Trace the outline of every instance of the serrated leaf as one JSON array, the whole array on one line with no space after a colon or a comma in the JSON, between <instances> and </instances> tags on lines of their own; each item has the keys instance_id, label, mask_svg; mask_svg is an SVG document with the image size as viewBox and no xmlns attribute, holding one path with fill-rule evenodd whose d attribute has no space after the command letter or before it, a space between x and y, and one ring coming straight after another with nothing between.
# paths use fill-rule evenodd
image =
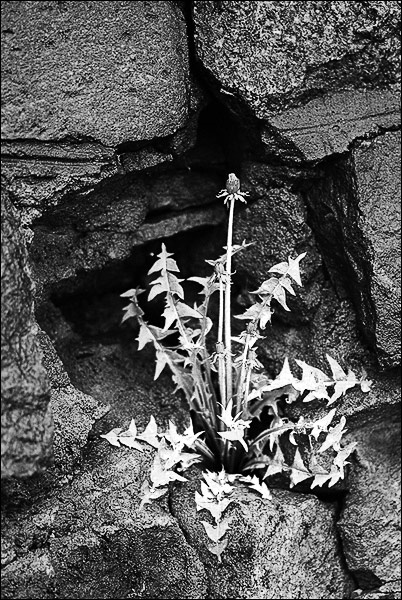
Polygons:
<instances>
[{"instance_id":1,"label":"serrated leaf","mask_svg":"<svg viewBox=\"0 0 402 600\"><path fill-rule=\"evenodd\" d=\"M153 465L151 471L150 477L154 487L160 487L165 486L169 483L173 481L179 481L183 482L188 481L184 477L180 475L169 469L165 469L158 454L156 454Z\"/></svg>"},{"instance_id":2,"label":"serrated leaf","mask_svg":"<svg viewBox=\"0 0 402 600\"><path fill-rule=\"evenodd\" d=\"M121 322L122 323L129 319L130 318L134 318L137 316L137 312L135 308L134 304L130 303L129 305L123 308L123 316Z\"/></svg>"},{"instance_id":3,"label":"serrated leaf","mask_svg":"<svg viewBox=\"0 0 402 600\"><path fill-rule=\"evenodd\" d=\"M207 535L211 541L217 543L227 532L230 526L231 519L223 519L215 526L205 521L201 521L205 529Z\"/></svg>"},{"instance_id":4,"label":"serrated leaf","mask_svg":"<svg viewBox=\"0 0 402 600\"><path fill-rule=\"evenodd\" d=\"M244 320L254 320L258 318L259 318L262 306L262 304L258 303L256 303L247 308L245 312L243 314L239 315L235 315L236 320L237 319Z\"/></svg>"},{"instance_id":5,"label":"serrated leaf","mask_svg":"<svg viewBox=\"0 0 402 600\"><path fill-rule=\"evenodd\" d=\"M344 469L345 465L350 463L346 459L351 455L357 446L357 442L352 442L338 452L334 460L334 464L339 470L342 478L344 478Z\"/></svg>"},{"instance_id":6,"label":"serrated leaf","mask_svg":"<svg viewBox=\"0 0 402 600\"><path fill-rule=\"evenodd\" d=\"M202 320L204 317L201 313L182 302L178 302L176 306L176 307L178 313L181 318L194 318L200 320Z\"/></svg>"},{"instance_id":7,"label":"serrated leaf","mask_svg":"<svg viewBox=\"0 0 402 600\"><path fill-rule=\"evenodd\" d=\"M329 362L334 380L337 381L341 381L346 380L347 376L345 372L336 360L332 358L327 354L326 355L327 361Z\"/></svg>"},{"instance_id":8,"label":"serrated leaf","mask_svg":"<svg viewBox=\"0 0 402 600\"><path fill-rule=\"evenodd\" d=\"M263 296L270 295L274 295L275 290L280 287L280 283L277 277L271 277L271 278L263 282L257 290L256 290L249 293L258 295L256 294Z\"/></svg>"},{"instance_id":9,"label":"serrated leaf","mask_svg":"<svg viewBox=\"0 0 402 600\"><path fill-rule=\"evenodd\" d=\"M141 487L141 493L142 497L140 505L141 510L145 504L151 504L152 501L157 499L165 495L168 491L168 487L160 488L155 488L150 486L148 481L144 481Z\"/></svg>"},{"instance_id":10,"label":"serrated leaf","mask_svg":"<svg viewBox=\"0 0 402 600\"><path fill-rule=\"evenodd\" d=\"M226 476L219 477L219 475L208 470L203 473L203 477L207 486L207 489L211 492L213 496L217 497L223 494L229 495L233 489L229 483ZM205 482L201 482L202 485Z\"/></svg>"},{"instance_id":11,"label":"serrated leaf","mask_svg":"<svg viewBox=\"0 0 402 600\"><path fill-rule=\"evenodd\" d=\"M282 275L286 274L288 270L289 266L288 262L287 261L276 264L269 269L269 272L273 272L278 273Z\"/></svg>"},{"instance_id":12,"label":"serrated leaf","mask_svg":"<svg viewBox=\"0 0 402 600\"><path fill-rule=\"evenodd\" d=\"M332 447L337 451L340 450L340 441L345 431L344 427L346 423L346 417L342 416L339 424L334 427L329 429L326 439L318 451L320 454Z\"/></svg>"},{"instance_id":13,"label":"serrated leaf","mask_svg":"<svg viewBox=\"0 0 402 600\"><path fill-rule=\"evenodd\" d=\"M344 395L346 391L356 386L357 381L350 381L344 380L346 381L338 381L335 383L333 395L330 398L328 402L327 406L329 406L335 402L337 400L343 395Z\"/></svg>"},{"instance_id":14,"label":"serrated leaf","mask_svg":"<svg viewBox=\"0 0 402 600\"><path fill-rule=\"evenodd\" d=\"M290 483L290 487L293 487L302 481L313 476L308 470L304 464L299 450L297 448L296 450L294 458L291 468Z\"/></svg>"},{"instance_id":15,"label":"serrated leaf","mask_svg":"<svg viewBox=\"0 0 402 600\"><path fill-rule=\"evenodd\" d=\"M168 364L168 358L166 352L166 351L158 349L156 351L156 358L155 371L154 380L158 379L158 378L166 365Z\"/></svg>"},{"instance_id":16,"label":"serrated leaf","mask_svg":"<svg viewBox=\"0 0 402 600\"><path fill-rule=\"evenodd\" d=\"M285 459L279 444L278 445L275 454L267 468L265 473L263 479L265 479L270 476L275 474L280 473L285 469L286 464Z\"/></svg>"},{"instance_id":17,"label":"serrated leaf","mask_svg":"<svg viewBox=\"0 0 402 600\"><path fill-rule=\"evenodd\" d=\"M311 399L318 398L330 400L326 388L327 386L331 385L332 381L328 376L319 369L313 367L302 361L296 359L296 363L302 368L302 379L294 382L294 388L302 393L306 391L311 392L302 400L306 402L313 400Z\"/></svg>"},{"instance_id":18,"label":"serrated leaf","mask_svg":"<svg viewBox=\"0 0 402 600\"><path fill-rule=\"evenodd\" d=\"M153 447L158 449L160 442L158 438L157 424L154 417L152 415L148 424L142 433L137 435L137 439L139 439L147 443Z\"/></svg>"},{"instance_id":19,"label":"serrated leaf","mask_svg":"<svg viewBox=\"0 0 402 600\"><path fill-rule=\"evenodd\" d=\"M329 473L325 472L323 473L319 473L315 474L313 481L310 486L311 490L318 486L321 487L327 483L330 487L336 483L340 478L340 473L337 471L332 471Z\"/></svg>"},{"instance_id":20,"label":"serrated leaf","mask_svg":"<svg viewBox=\"0 0 402 600\"><path fill-rule=\"evenodd\" d=\"M129 290L121 294L120 293L120 297L127 298L135 298L142 293L144 293L145 290L138 288L133 288Z\"/></svg>"},{"instance_id":21,"label":"serrated leaf","mask_svg":"<svg viewBox=\"0 0 402 600\"><path fill-rule=\"evenodd\" d=\"M171 326L173 324L177 321L177 316L178 316L174 306L172 303L168 303L162 315L165 320L164 331L168 330Z\"/></svg>"},{"instance_id":22,"label":"serrated leaf","mask_svg":"<svg viewBox=\"0 0 402 600\"><path fill-rule=\"evenodd\" d=\"M140 443L139 443L132 437L131 436L123 434L119 436L119 440L121 444L129 448L139 450L141 453L144 450Z\"/></svg>"},{"instance_id":23,"label":"serrated leaf","mask_svg":"<svg viewBox=\"0 0 402 600\"><path fill-rule=\"evenodd\" d=\"M161 252L162 253L158 254L158 259L153 265L148 272L148 276L155 272L158 272L164 270L174 271L178 272L179 269L174 259L169 258L174 254L167 252L166 247L164 243L162 243L161 248Z\"/></svg>"},{"instance_id":24,"label":"serrated leaf","mask_svg":"<svg viewBox=\"0 0 402 600\"><path fill-rule=\"evenodd\" d=\"M336 412L336 409L332 409L330 412L320 419L315 422L312 430L310 434L313 437L317 440L321 432L327 432L330 424Z\"/></svg>"},{"instance_id":25,"label":"serrated leaf","mask_svg":"<svg viewBox=\"0 0 402 600\"><path fill-rule=\"evenodd\" d=\"M286 311L290 312L290 310L286 303L286 293L284 288L279 285L274 291L273 296L274 298Z\"/></svg>"},{"instance_id":26,"label":"serrated leaf","mask_svg":"<svg viewBox=\"0 0 402 600\"><path fill-rule=\"evenodd\" d=\"M267 485L263 481L261 482L256 475L252 476L241 477L241 481L245 483L252 489L261 495L265 499L272 499L272 496Z\"/></svg>"},{"instance_id":27,"label":"serrated leaf","mask_svg":"<svg viewBox=\"0 0 402 600\"><path fill-rule=\"evenodd\" d=\"M293 288L291 282L287 277L284 277L279 280L280 285L287 291L292 295L296 295L296 293Z\"/></svg>"},{"instance_id":28,"label":"serrated leaf","mask_svg":"<svg viewBox=\"0 0 402 600\"><path fill-rule=\"evenodd\" d=\"M287 275L289 275L300 287L302 284L300 274L300 262L306 255L306 253L301 253L296 259L292 259L290 256L288 260L289 266L289 267L287 271Z\"/></svg>"},{"instance_id":29,"label":"serrated leaf","mask_svg":"<svg viewBox=\"0 0 402 600\"><path fill-rule=\"evenodd\" d=\"M137 338L138 346L138 351L142 350L149 342L153 342L155 340L154 339L148 327L145 323L142 323L140 327L139 333Z\"/></svg>"},{"instance_id":30,"label":"serrated leaf","mask_svg":"<svg viewBox=\"0 0 402 600\"><path fill-rule=\"evenodd\" d=\"M120 433L123 430L120 428L115 428L106 434L104 434L100 435L100 437L105 439L112 445L118 447L120 447L120 443L118 437Z\"/></svg>"},{"instance_id":31,"label":"serrated leaf","mask_svg":"<svg viewBox=\"0 0 402 600\"><path fill-rule=\"evenodd\" d=\"M227 547L228 543L228 539L224 539L213 545L209 545L207 546L209 551L218 557L218 561L221 562L221 556Z\"/></svg>"}]
</instances>

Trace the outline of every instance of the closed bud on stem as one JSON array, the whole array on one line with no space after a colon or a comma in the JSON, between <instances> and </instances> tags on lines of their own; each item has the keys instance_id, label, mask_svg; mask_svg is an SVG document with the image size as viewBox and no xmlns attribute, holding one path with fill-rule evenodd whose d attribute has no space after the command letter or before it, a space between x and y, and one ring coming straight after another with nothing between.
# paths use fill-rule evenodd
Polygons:
<instances>
[{"instance_id":1,"label":"closed bud on stem","mask_svg":"<svg viewBox=\"0 0 402 600\"><path fill-rule=\"evenodd\" d=\"M228 179L226 183L226 191L230 194L234 194L240 191L240 181L233 172L228 175Z\"/></svg>"}]
</instances>

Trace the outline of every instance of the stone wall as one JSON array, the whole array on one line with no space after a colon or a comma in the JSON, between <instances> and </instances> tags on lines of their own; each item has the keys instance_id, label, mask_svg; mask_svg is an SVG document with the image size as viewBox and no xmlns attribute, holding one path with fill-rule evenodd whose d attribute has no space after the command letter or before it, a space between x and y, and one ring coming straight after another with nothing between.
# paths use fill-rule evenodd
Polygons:
<instances>
[{"instance_id":1,"label":"stone wall","mask_svg":"<svg viewBox=\"0 0 402 600\"><path fill-rule=\"evenodd\" d=\"M400 598L399 414L400 388L400 95L399 2L118 1L6 1L2 3L2 456L3 505L2 598ZM289 313L277 311L269 338L261 343L261 359L269 372L276 373L286 355L322 366L327 352L347 367L366 368L374 386L369 396L354 392L343 401L351 439L359 442L344 489L325 496L276 489L272 504L238 490L232 514L236 524L222 567L209 555L191 496L197 480L174 490L168 500L140 512L140 488L152 455L108 448L98 436L135 418L141 427L153 413L162 426L171 418L183 427L188 418L183 400L175 394L168 374L153 382L153 353L135 354L135 330L120 324L122 291L147 282L146 274L163 240L174 253L185 277L209 273L205 260L221 254L227 213L216 197L229 172L236 172L251 197L235 217L235 241L252 240L256 243L237 258L233 301L242 306L273 264L306 250L302 292ZM156 319L161 307L151 305L149 318Z\"/></svg>"}]
</instances>

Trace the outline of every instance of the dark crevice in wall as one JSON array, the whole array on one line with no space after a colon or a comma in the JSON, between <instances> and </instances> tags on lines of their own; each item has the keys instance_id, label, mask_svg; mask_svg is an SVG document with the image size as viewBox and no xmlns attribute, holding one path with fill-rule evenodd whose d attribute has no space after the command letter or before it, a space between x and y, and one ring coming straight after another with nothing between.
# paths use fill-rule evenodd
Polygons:
<instances>
[{"instance_id":1,"label":"dark crevice in wall","mask_svg":"<svg viewBox=\"0 0 402 600\"><path fill-rule=\"evenodd\" d=\"M169 252L172 252L181 272L180 276L186 278L194 275L205 276L210 275L211 267L205 261L221 253L225 240L225 226L214 226L177 234L171 237L158 239L133 249L131 256L123 261L117 261L103 268L79 274L75 282L67 280L61 285L55 286L50 296L51 302L60 309L64 317L76 332L84 337L101 338L106 341L123 335L128 326L121 327L122 308L128 303L125 299L120 298L120 294L134 287L148 288L151 278L147 274L161 248L161 243L165 243ZM161 315L164 309L163 300L157 299L148 304L145 295L142 303L148 320L155 325L162 325L163 321ZM187 289L189 296L187 302L199 301L199 287L189 282ZM37 307L37 315L40 326L46 330L46 317L48 313L46 305Z\"/></svg>"}]
</instances>

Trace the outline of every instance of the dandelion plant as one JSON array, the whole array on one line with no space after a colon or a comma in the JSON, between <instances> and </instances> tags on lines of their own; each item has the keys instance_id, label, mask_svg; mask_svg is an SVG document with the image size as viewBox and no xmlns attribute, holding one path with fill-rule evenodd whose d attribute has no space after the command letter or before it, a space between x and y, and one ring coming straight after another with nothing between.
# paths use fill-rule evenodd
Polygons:
<instances>
[{"instance_id":1,"label":"dandelion plant","mask_svg":"<svg viewBox=\"0 0 402 600\"><path fill-rule=\"evenodd\" d=\"M184 395L190 411L191 426L181 435L172 421L165 433L159 432L153 416L144 431L139 435L134 419L126 431L114 429L103 437L116 447L122 445L141 452L145 443L156 449L151 475L143 483L142 506L166 494L169 483L186 481L182 473L195 463L200 463L204 470L201 491L195 494L197 510L207 510L214 522L203 521L211 552L220 558L227 545L226 534L231 520L223 515L230 503L235 480L240 480L269 501L270 495L267 480L278 474L288 475L290 488L309 478L311 488L325 485L332 486L345 476L344 468L356 444L342 445L342 437L345 432L345 417L338 418L336 404L348 389L359 386L364 393L369 391L371 382L367 380L365 372L358 378L352 370L346 371L331 357L327 355L331 376L295 358L302 377L292 374L287 356L279 374L273 379L266 374L258 358L258 345L271 321L276 305L288 312L287 295L297 295L294 287L302 285L300 268L305 253L272 266L269 271L272 275L250 294L255 300L242 314L233 316L245 322L244 330L235 338L232 334L232 258L236 253L246 251L250 243L233 244L233 221L236 202L246 203L247 193L241 191L239 179L230 173L225 189L217 195L228 207L227 244L221 257L206 262L213 268L210 276L188 278L200 286L200 301L192 306L186 303L183 284L176 261L163 244L155 262L148 273L153 278L148 295L148 302L162 294L165 303L163 328L147 323L139 299L146 292L138 287L121 294L129 303L124 309L123 321L134 317L139 325L138 350L151 343L156 351L155 380L166 367L170 370L177 392ZM306 420L301 416L296 422L286 415L286 406L299 402L306 403L318 399L325 407L324 415L314 420ZM213 324L208 314L212 294L218 294L219 308L215 347L210 346L209 339ZM250 427L257 420L266 425L253 437Z\"/></svg>"}]
</instances>

